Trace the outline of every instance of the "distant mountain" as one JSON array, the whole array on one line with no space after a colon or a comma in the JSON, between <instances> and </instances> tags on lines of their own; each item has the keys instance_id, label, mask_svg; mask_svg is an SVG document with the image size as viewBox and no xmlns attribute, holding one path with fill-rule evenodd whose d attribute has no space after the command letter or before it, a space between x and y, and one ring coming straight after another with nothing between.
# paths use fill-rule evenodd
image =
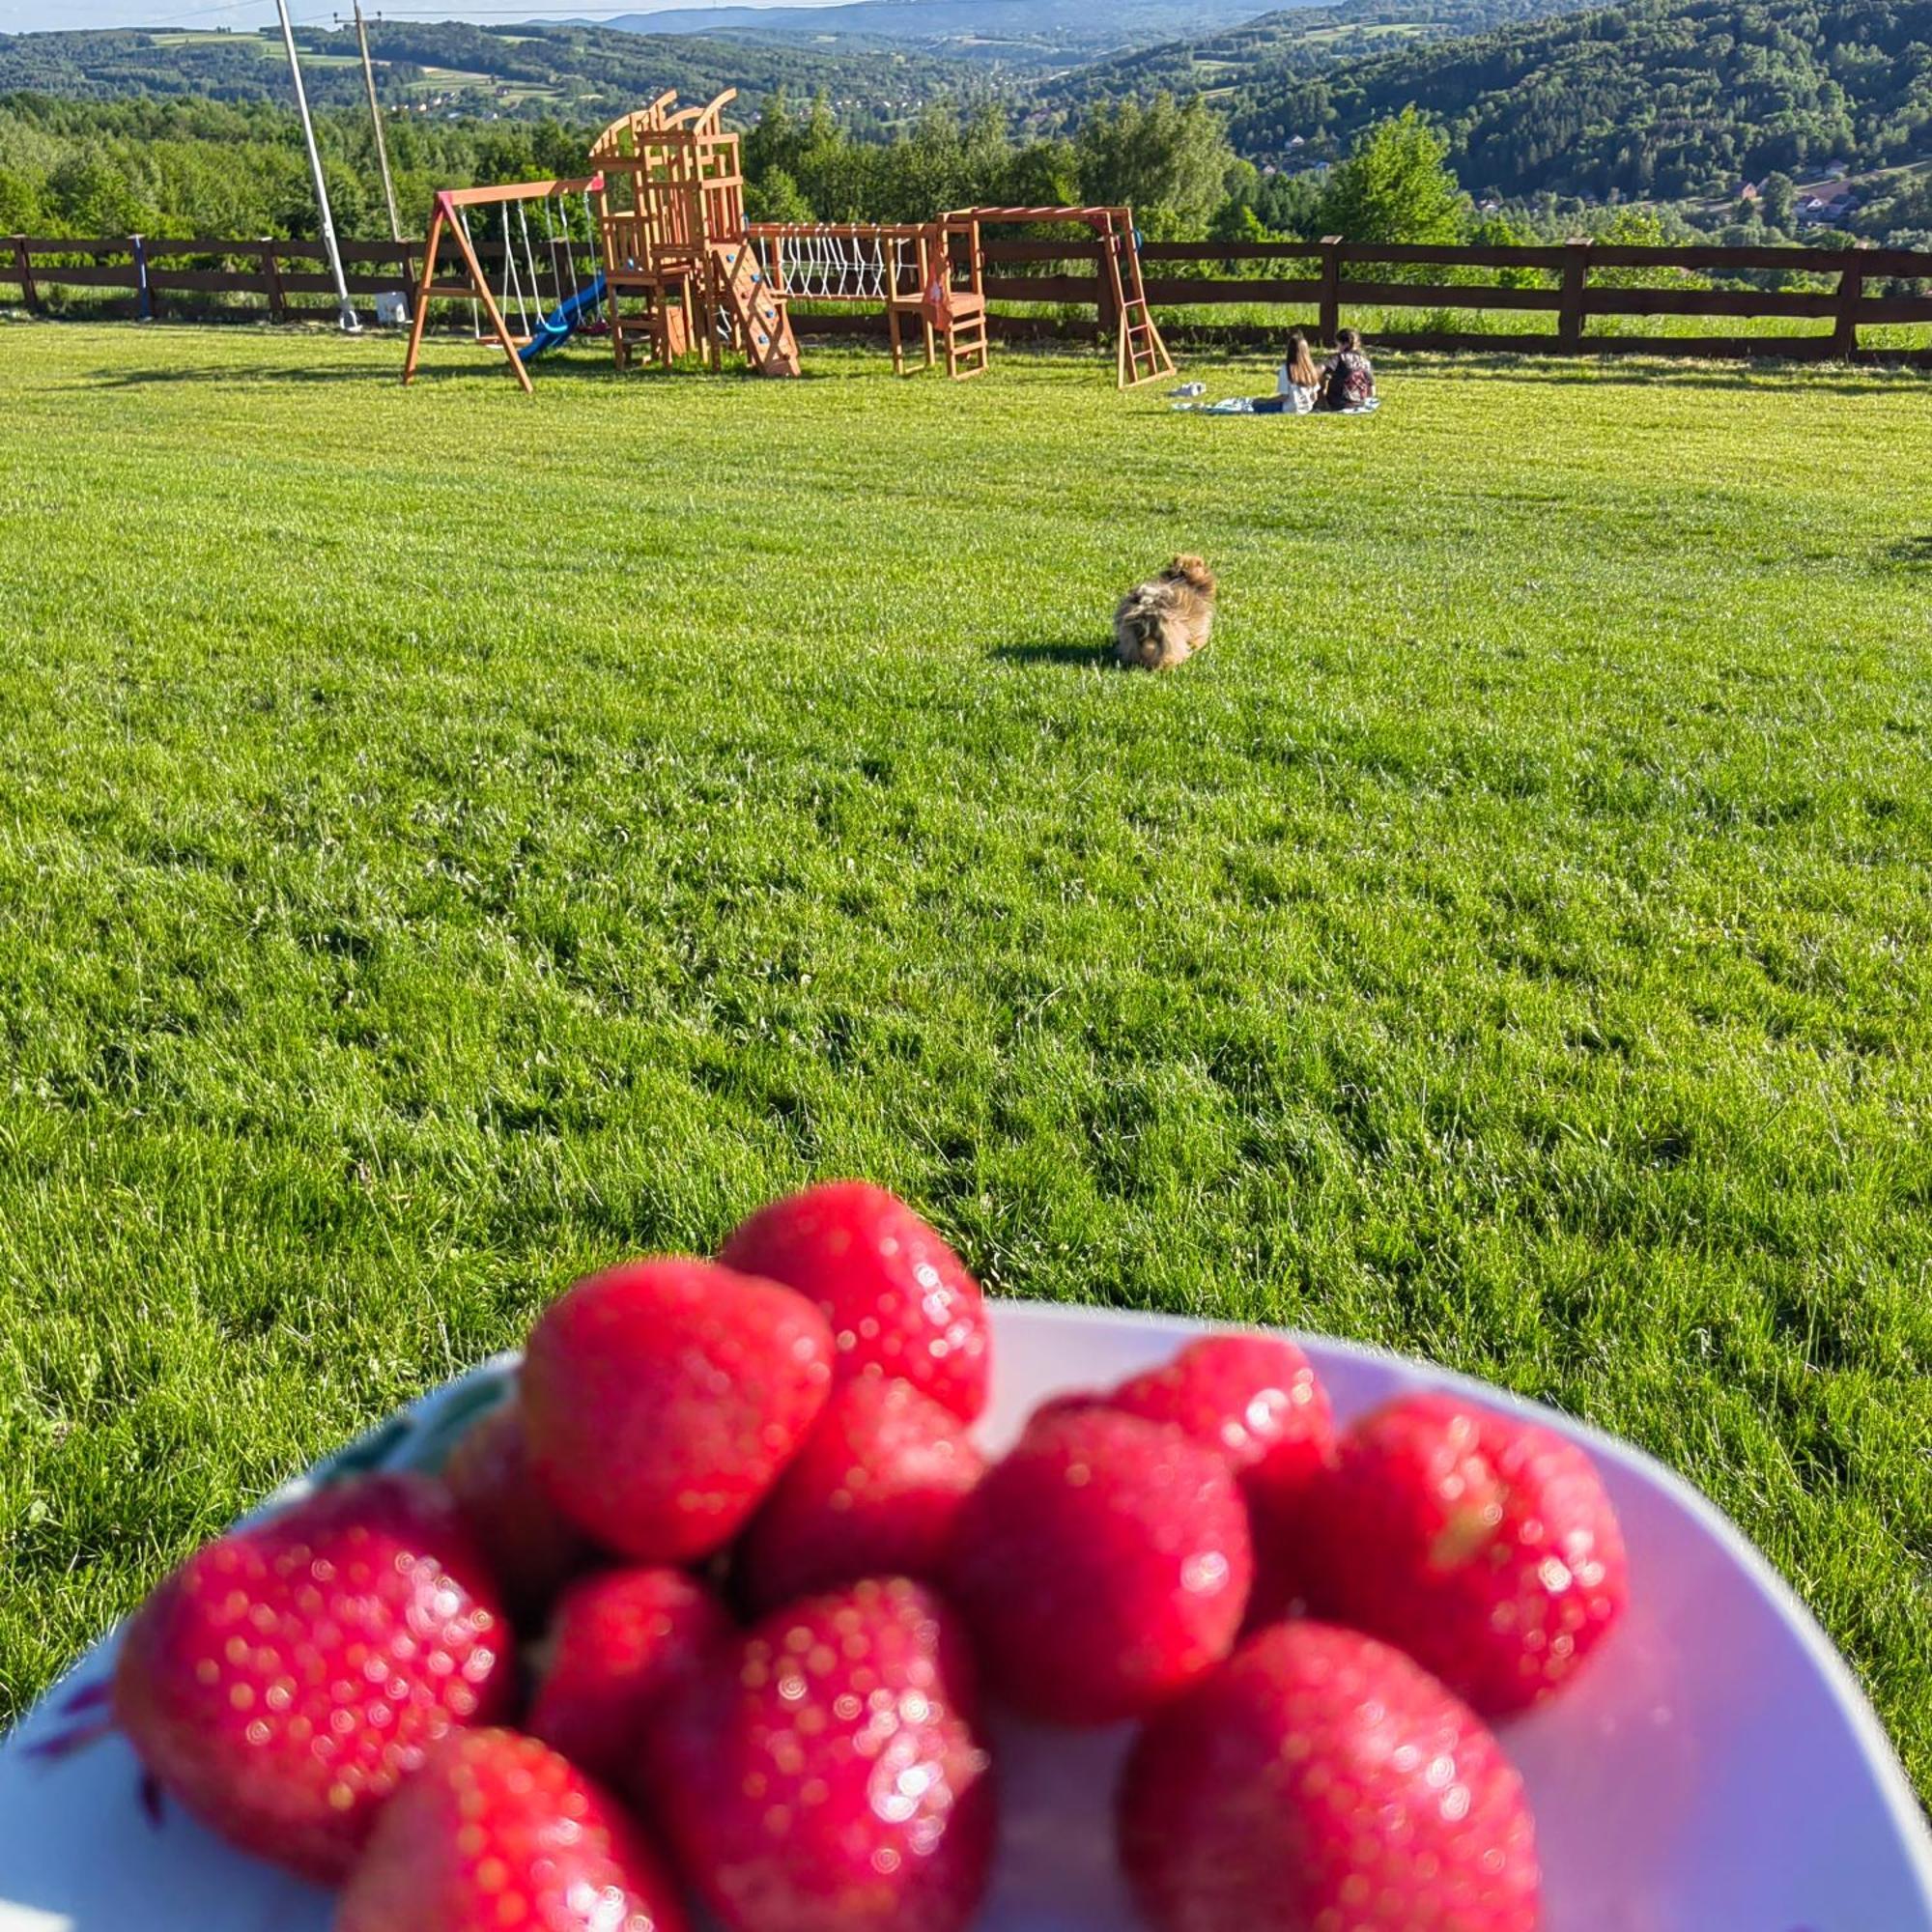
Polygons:
<instances>
[{"instance_id":1,"label":"distant mountain","mask_svg":"<svg viewBox=\"0 0 1932 1932\"><path fill-rule=\"evenodd\" d=\"M1342 0L1342 4L1305 6L1266 14L1216 33L1179 39L1093 63L1040 84L1037 99L1047 109L1074 115L1096 102L1127 95L1143 99L1162 90L1179 96L1201 95L1236 112L1251 106L1275 84L1353 61L1373 58L1410 43L1472 34L1576 10L1595 0Z\"/></svg>"},{"instance_id":2,"label":"distant mountain","mask_svg":"<svg viewBox=\"0 0 1932 1932\"><path fill-rule=\"evenodd\" d=\"M370 20L369 35L382 99L427 113L590 120L648 99L668 87L698 100L734 86L741 92L740 118L750 118L779 87L801 99L823 93L855 130L889 128L936 97L970 98L986 84L985 68L904 48L853 52L704 37L645 36L600 27L551 25L489 26ZM274 33L113 30L0 36L0 95L19 89L71 99L201 98L237 103L288 100L288 76L279 35ZM318 105L360 105L362 82L353 31L299 27L306 89Z\"/></svg>"},{"instance_id":3,"label":"distant mountain","mask_svg":"<svg viewBox=\"0 0 1932 1932\"><path fill-rule=\"evenodd\" d=\"M1033 67L1051 66L1154 44L1186 34L1209 33L1243 20L1256 12L1256 0L843 0L843 5L686 8L624 15L606 24L628 30L654 33L720 35L827 47L896 45L959 58Z\"/></svg>"},{"instance_id":4,"label":"distant mountain","mask_svg":"<svg viewBox=\"0 0 1932 1932\"><path fill-rule=\"evenodd\" d=\"M1472 37L1412 43L1386 55L1304 73L1264 60L1232 70L1221 92L1237 147L1257 159L1333 156L1363 128L1412 103L1447 129L1453 162L1467 187L1512 196L1539 192L1672 200L1735 194L1741 181L1779 169L1804 180L1838 162L1857 172L1932 158L1932 0L1631 0L1619 7L1503 28Z\"/></svg>"}]
</instances>

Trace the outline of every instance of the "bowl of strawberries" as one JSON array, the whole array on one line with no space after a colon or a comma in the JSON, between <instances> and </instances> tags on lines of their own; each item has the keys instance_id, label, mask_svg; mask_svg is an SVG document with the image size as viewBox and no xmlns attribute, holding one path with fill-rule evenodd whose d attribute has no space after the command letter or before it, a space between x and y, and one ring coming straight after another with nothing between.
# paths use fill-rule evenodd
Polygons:
<instances>
[{"instance_id":1,"label":"bowl of strawberries","mask_svg":"<svg viewBox=\"0 0 1932 1932\"><path fill-rule=\"evenodd\" d=\"M524 1350L435 1393L192 1555L0 1746L0 1932L1909 1932L1932 1926L1932 1850L1910 1787L1839 1658L1762 1560L1711 1506L1641 1453L1492 1388L1340 1342L1089 1309L986 1301L960 1258L913 1208L867 1182L829 1182L769 1205L706 1260L630 1262L571 1285L539 1318Z\"/></svg>"}]
</instances>

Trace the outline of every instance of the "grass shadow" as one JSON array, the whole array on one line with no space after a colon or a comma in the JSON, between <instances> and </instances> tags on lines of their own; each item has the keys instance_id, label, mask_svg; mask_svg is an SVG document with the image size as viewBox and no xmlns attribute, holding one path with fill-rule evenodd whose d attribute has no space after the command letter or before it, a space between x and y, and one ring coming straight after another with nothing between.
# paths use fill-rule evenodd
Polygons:
<instances>
[{"instance_id":1,"label":"grass shadow","mask_svg":"<svg viewBox=\"0 0 1932 1932\"><path fill-rule=\"evenodd\" d=\"M1888 561L1896 567L1916 571L1932 571L1932 534L1921 534L1901 539L1888 547L1885 553Z\"/></svg>"},{"instance_id":2,"label":"grass shadow","mask_svg":"<svg viewBox=\"0 0 1932 1932\"><path fill-rule=\"evenodd\" d=\"M1113 654L1109 643L1085 640L1031 640L1000 644L992 647L988 656L1003 662L1025 665L1060 664L1098 668L1111 663Z\"/></svg>"}]
</instances>

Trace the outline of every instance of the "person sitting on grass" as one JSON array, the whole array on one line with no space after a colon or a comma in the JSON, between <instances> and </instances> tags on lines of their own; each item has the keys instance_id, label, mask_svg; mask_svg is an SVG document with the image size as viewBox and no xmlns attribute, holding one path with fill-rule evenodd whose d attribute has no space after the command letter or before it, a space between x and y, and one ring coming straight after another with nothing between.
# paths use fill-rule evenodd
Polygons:
<instances>
[{"instance_id":1,"label":"person sitting on grass","mask_svg":"<svg viewBox=\"0 0 1932 1932\"><path fill-rule=\"evenodd\" d=\"M1313 361L1306 336L1302 330L1296 329L1290 334L1286 355L1277 377L1278 408L1286 412L1298 414L1308 412L1316 407L1321 385L1321 377Z\"/></svg>"},{"instance_id":2,"label":"person sitting on grass","mask_svg":"<svg viewBox=\"0 0 1932 1932\"><path fill-rule=\"evenodd\" d=\"M1372 365L1360 346L1360 336L1354 328L1344 327L1337 332L1337 354L1326 362L1321 373L1320 398L1316 406L1321 410L1336 411L1358 409L1376 399L1376 384Z\"/></svg>"}]
</instances>

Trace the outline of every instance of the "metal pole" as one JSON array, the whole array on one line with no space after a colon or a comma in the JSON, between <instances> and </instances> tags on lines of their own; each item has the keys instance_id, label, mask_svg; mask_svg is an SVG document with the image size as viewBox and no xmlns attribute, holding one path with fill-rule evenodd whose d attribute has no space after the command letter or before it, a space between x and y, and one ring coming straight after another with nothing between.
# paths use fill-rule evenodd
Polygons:
<instances>
[{"instance_id":1,"label":"metal pole","mask_svg":"<svg viewBox=\"0 0 1932 1932\"><path fill-rule=\"evenodd\" d=\"M350 298L326 187L326 182L301 77L287 0L275 0L291 71L297 105L302 128L320 216L321 234L338 296L338 321L344 333L360 333L360 327Z\"/></svg>"},{"instance_id":2,"label":"metal pole","mask_svg":"<svg viewBox=\"0 0 1932 1932\"><path fill-rule=\"evenodd\" d=\"M354 14L379 163L384 186L392 240L399 242L403 240L368 43L364 17L359 0L355 0Z\"/></svg>"}]
</instances>

